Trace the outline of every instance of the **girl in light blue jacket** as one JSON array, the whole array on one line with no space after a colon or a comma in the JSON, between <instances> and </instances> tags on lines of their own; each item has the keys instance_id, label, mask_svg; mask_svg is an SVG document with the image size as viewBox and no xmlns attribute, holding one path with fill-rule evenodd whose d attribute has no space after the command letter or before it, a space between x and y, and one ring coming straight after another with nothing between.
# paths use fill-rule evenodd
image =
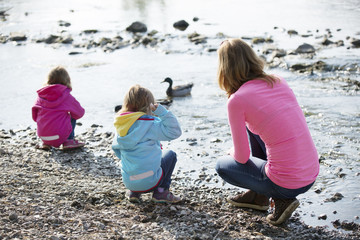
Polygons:
<instances>
[{"instance_id":1,"label":"girl in light blue jacket","mask_svg":"<svg viewBox=\"0 0 360 240\"><path fill-rule=\"evenodd\" d=\"M129 90L124 99L123 106L115 118L114 125L116 129L116 135L113 142L112 148L121 161L122 178L125 185L130 191L129 198L131 202L139 202L142 193L153 192L152 200L155 202L168 202L172 203L179 202L181 199L170 192L169 189L171 181L171 176L177 160L176 153L170 150L162 152L160 141L169 141L178 138L182 132L179 124L175 116L161 105L156 103L152 93L147 89L138 85L134 85Z\"/></svg>"}]
</instances>

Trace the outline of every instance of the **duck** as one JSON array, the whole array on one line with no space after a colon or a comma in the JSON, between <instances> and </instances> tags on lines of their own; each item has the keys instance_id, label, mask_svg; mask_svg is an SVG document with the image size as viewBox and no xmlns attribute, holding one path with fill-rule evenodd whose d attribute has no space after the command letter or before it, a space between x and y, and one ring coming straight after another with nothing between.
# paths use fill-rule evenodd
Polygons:
<instances>
[{"instance_id":1,"label":"duck","mask_svg":"<svg viewBox=\"0 0 360 240\"><path fill-rule=\"evenodd\" d=\"M186 96L190 94L193 86L193 83L189 83L184 85L180 85L173 87L172 88L173 82L173 81L171 78L167 77L160 83L167 82L169 83L169 86L166 91L167 96L172 97L181 97Z\"/></svg>"}]
</instances>

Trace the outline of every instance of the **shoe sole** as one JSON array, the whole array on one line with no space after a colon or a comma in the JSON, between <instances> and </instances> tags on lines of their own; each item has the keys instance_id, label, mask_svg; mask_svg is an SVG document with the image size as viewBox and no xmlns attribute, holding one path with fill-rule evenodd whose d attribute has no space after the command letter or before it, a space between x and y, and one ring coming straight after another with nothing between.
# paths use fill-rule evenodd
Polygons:
<instances>
[{"instance_id":1,"label":"shoe sole","mask_svg":"<svg viewBox=\"0 0 360 240\"><path fill-rule=\"evenodd\" d=\"M135 197L131 197L133 198L129 198L129 201L133 203L139 203L140 201L140 199Z\"/></svg>"},{"instance_id":2,"label":"shoe sole","mask_svg":"<svg viewBox=\"0 0 360 240\"><path fill-rule=\"evenodd\" d=\"M66 151L67 150L71 150L80 148L86 146L84 145L79 145L81 146L76 146L66 147L62 147L62 150Z\"/></svg>"},{"instance_id":3,"label":"shoe sole","mask_svg":"<svg viewBox=\"0 0 360 240\"><path fill-rule=\"evenodd\" d=\"M182 201L180 200L174 201L164 200L160 200L153 198L152 197L152 201L156 203L178 203Z\"/></svg>"},{"instance_id":4,"label":"shoe sole","mask_svg":"<svg viewBox=\"0 0 360 240\"><path fill-rule=\"evenodd\" d=\"M269 207L270 206L262 206L253 204L245 203L239 203L234 201L230 198L228 198L227 201L232 205L237 206L235 207L247 208L263 211L267 211Z\"/></svg>"},{"instance_id":5,"label":"shoe sole","mask_svg":"<svg viewBox=\"0 0 360 240\"><path fill-rule=\"evenodd\" d=\"M273 221L270 218L271 214L266 217L266 220L270 223L274 225L278 225L284 222L291 217L292 214L300 204L298 200L295 200L286 208L282 214L278 219L279 220Z\"/></svg>"}]
</instances>

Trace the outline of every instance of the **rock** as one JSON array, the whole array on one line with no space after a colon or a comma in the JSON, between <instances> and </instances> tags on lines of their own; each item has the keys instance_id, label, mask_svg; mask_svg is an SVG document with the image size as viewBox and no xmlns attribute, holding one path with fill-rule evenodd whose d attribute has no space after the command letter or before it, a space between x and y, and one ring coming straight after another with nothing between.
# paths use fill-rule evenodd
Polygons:
<instances>
[{"instance_id":1,"label":"rock","mask_svg":"<svg viewBox=\"0 0 360 240\"><path fill-rule=\"evenodd\" d=\"M217 143L222 142L222 140L218 138L212 138L211 140L210 138L210 143Z\"/></svg>"},{"instance_id":2,"label":"rock","mask_svg":"<svg viewBox=\"0 0 360 240\"><path fill-rule=\"evenodd\" d=\"M326 46L330 45L335 43L331 41L327 38L325 38L321 43L322 45Z\"/></svg>"},{"instance_id":3,"label":"rock","mask_svg":"<svg viewBox=\"0 0 360 240\"><path fill-rule=\"evenodd\" d=\"M11 213L9 216L9 220L12 222L17 222L18 220L18 215L15 213Z\"/></svg>"},{"instance_id":4,"label":"rock","mask_svg":"<svg viewBox=\"0 0 360 240\"><path fill-rule=\"evenodd\" d=\"M61 20L59 22L58 20L59 26L61 26L68 27L72 25L68 22Z\"/></svg>"},{"instance_id":5,"label":"rock","mask_svg":"<svg viewBox=\"0 0 360 240\"><path fill-rule=\"evenodd\" d=\"M41 42L45 42L47 44L51 44L55 43L61 39L61 37L56 35L52 35L48 36L46 39L38 40Z\"/></svg>"},{"instance_id":6,"label":"rock","mask_svg":"<svg viewBox=\"0 0 360 240\"><path fill-rule=\"evenodd\" d=\"M349 42L351 43L353 47L358 48L360 47L360 39L354 39Z\"/></svg>"},{"instance_id":7,"label":"rock","mask_svg":"<svg viewBox=\"0 0 360 240\"><path fill-rule=\"evenodd\" d=\"M194 44L206 43L206 39L207 37L203 35L197 34L199 33L194 32L194 33L188 35L188 39L192 42L196 43Z\"/></svg>"},{"instance_id":8,"label":"rock","mask_svg":"<svg viewBox=\"0 0 360 240\"><path fill-rule=\"evenodd\" d=\"M7 41L7 37L5 36L0 35L0 43L6 43Z\"/></svg>"},{"instance_id":9,"label":"rock","mask_svg":"<svg viewBox=\"0 0 360 240\"><path fill-rule=\"evenodd\" d=\"M264 43L266 41L265 38L261 37L254 37L256 38L252 38L252 43L255 44Z\"/></svg>"},{"instance_id":10,"label":"rock","mask_svg":"<svg viewBox=\"0 0 360 240\"><path fill-rule=\"evenodd\" d=\"M327 215L326 214L322 214L318 216L318 219L321 220L326 220L327 219Z\"/></svg>"},{"instance_id":11,"label":"rock","mask_svg":"<svg viewBox=\"0 0 360 240\"><path fill-rule=\"evenodd\" d=\"M272 52L272 58L278 57L278 58L286 56L286 51L282 49L276 49L276 50Z\"/></svg>"},{"instance_id":12,"label":"rock","mask_svg":"<svg viewBox=\"0 0 360 240\"><path fill-rule=\"evenodd\" d=\"M294 30L289 30L286 32L290 35L298 35L298 32Z\"/></svg>"},{"instance_id":13,"label":"rock","mask_svg":"<svg viewBox=\"0 0 360 240\"><path fill-rule=\"evenodd\" d=\"M134 22L129 26L126 28L126 32L127 31L135 33L140 32L145 32L147 31L147 27L144 23L137 21L135 22Z\"/></svg>"},{"instance_id":14,"label":"rock","mask_svg":"<svg viewBox=\"0 0 360 240\"><path fill-rule=\"evenodd\" d=\"M27 39L26 35L22 33L15 32L11 32L10 35L9 40L12 41L26 41Z\"/></svg>"},{"instance_id":15,"label":"rock","mask_svg":"<svg viewBox=\"0 0 360 240\"><path fill-rule=\"evenodd\" d=\"M291 70L298 71L303 70L309 68L310 65L311 67L311 65L299 63L300 64L295 64L290 67Z\"/></svg>"},{"instance_id":16,"label":"rock","mask_svg":"<svg viewBox=\"0 0 360 240\"><path fill-rule=\"evenodd\" d=\"M194 17L193 20L195 22L199 21L199 18L198 17Z\"/></svg>"},{"instance_id":17,"label":"rock","mask_svg":"<svg viewBox=\"0 0 360 240\"><path fill-rule=\"evenodd\" d=\"M87 29L89 30L84 30L83 33L88 34L93 34L98 32L98 30L94 29Z\"/></svg>"},{"instance_id":18,"label":"rock","mask_svg":"<svg viewBox=\"0 0 360 240\"><path fill-rule=\"evenodd\" d=\"M69 55L75 55L82 54L82 52L74 51L70 52L69 51Z\"/></svg>"},{"instance_id":19,"label":"rock","mask_svg":"<svg viewBox=\"0 0 360 240\"><path fill-rule=\"evenodd\" d=\"M325 202L336 202L340 200L344 197L341 193L335 193L331 198L325 199Z\"/></svg>"},{"instance_id":20,"label":"rock","mask_svg":"<svg viewBox=\"0 0 360 240\"><path fill-rule=\"evenodd\" d=\"M300 52L300 54L305 53L314 53L315 51L315 49L312 45L305 43L301 45L294 51L299 54Z\"/></svg>"},{"instance_id":21,"label":"rock","mask_svg":"<svg viewBox=\"0 0 360 240\"><path fill-rule=\"evenodd\" d=\"M173 24L173 27L177 29L182 31L186 30L189 25L190 24L185 21L185 20L181 20L176 22Z\"/></svg>"}]
</instances>

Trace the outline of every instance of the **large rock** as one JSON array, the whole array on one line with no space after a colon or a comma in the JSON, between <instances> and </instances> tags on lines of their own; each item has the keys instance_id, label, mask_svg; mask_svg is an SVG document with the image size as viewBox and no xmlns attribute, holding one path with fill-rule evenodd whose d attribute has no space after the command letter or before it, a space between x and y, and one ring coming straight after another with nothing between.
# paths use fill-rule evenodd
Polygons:
<instances>
[{"instance_id":1,"label":"large rock","mask_svg":"<svg viewBox=\"0 0 360 240\"><path fill-rule=\"evenodd\" d=\"M176 22L173 24L173 27L182 31L186 30L189 25L190 24L185 21L185 20L181 20Z\"/></svg>"},{"instance_id":2,"label":"large rock","mask_svg":"<svg viewBox=\"0 0 360 240\"><path fill-rule=\"evenodd\" d=\"M134 22L129 26L126 28L126 31L133 32L133 33L140 32L146 32L147 30L147 26L143 23L137 21L135 22Z\"/></svg>"},{"instance_id":3,"label":"large rock","mask_svg":"<svg viewBox=\"0 0 360 240\"><path fill-rule=\"evenodd\" d=\"M22 33L14 32L10 33L10 35L9 40L12 41L26 41L27 39L26 35Z\"/></svg>"},{"instance_id":4,"label":"large rock","mask_svg":"<svg viewBox=\"0 0 360 240\"><path fill-rule=\"evenodd\" d=\"M360 46L360 39L355 39L351 40L350 44L351 43L353 47L359 48Z\"/></svg>"},{"instance_id":5,"label":"large rock","mask_svg":"<svg viewBox=\"0 0 360 240\"><path fill-rule=\"evenodd\" d=\"M305 43L301 45L296 49L295 53L296 52L297 53L314 53L316 51L314 47L312 45Z\"/></svg>"}]
</instances>

